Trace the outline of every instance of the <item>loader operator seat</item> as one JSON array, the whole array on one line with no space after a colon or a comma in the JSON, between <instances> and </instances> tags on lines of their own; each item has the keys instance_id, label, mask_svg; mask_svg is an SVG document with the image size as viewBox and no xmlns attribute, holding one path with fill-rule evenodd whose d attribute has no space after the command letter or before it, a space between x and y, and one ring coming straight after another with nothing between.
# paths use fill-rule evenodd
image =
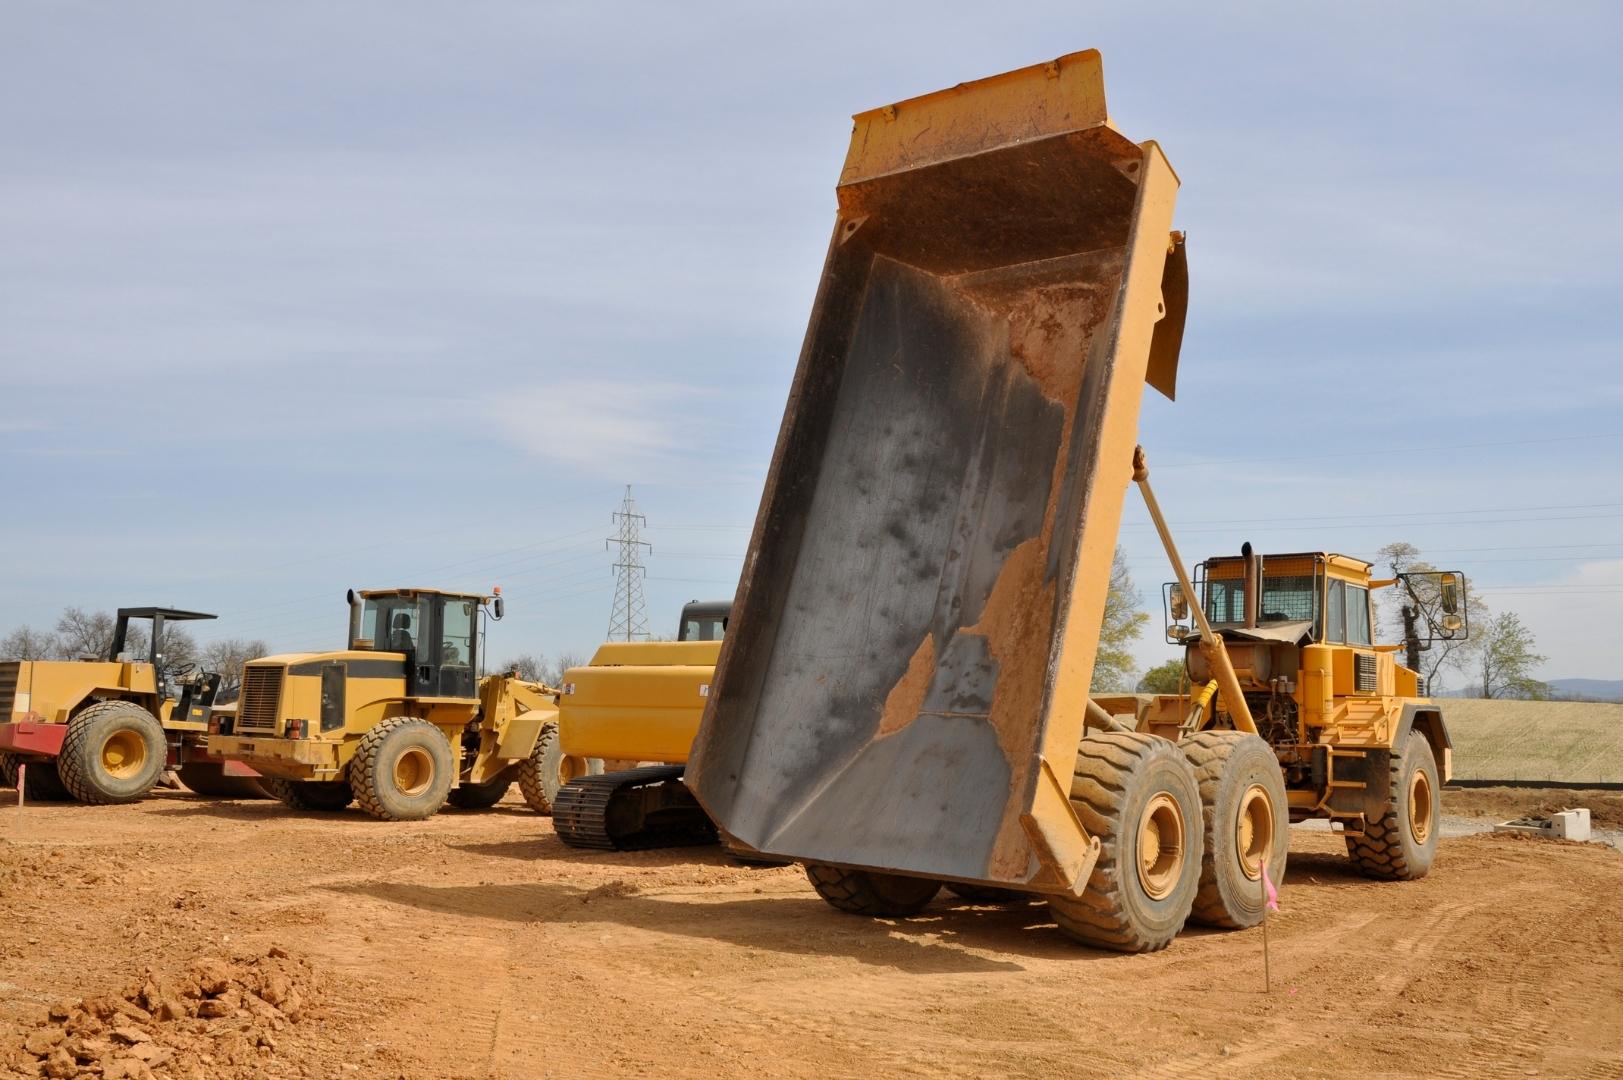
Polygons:
<instances>
[{"instance_id":1,"label":"loader operator seat","mask_svg":"<svg viewBox=\"0 0 1623 1080\"><path fill-rule=\"evenodd\" d=\"M396 651L407 652L414 651L415 645L410 628L410 613L400 612L394 616L392 630L389 647L390 651Z\"/></svg>"}]
</instances>

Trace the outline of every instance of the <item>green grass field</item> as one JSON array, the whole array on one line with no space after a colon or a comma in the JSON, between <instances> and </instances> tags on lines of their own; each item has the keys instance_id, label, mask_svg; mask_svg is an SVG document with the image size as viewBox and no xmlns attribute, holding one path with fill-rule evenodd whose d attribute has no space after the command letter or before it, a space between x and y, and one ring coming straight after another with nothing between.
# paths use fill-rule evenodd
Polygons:
<instances>
[{"instance_id":1,"label":"green grass field","mask_svg":"<svg viewBox=\"0 0 1623 1080\"><path fill-rule=\"evenodd\" d=\"M1534 702L1438 698L1452 740L1455 777L1472 780L1552 780L1572 782L1623 782L1623 704L1575 702Z\"/></svg>"}]
</instances>

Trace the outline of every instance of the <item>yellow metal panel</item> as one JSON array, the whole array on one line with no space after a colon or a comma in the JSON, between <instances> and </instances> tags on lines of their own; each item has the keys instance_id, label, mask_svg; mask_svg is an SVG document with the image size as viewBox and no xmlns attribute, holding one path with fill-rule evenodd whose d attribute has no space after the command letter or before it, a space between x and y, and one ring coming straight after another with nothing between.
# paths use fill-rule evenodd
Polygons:
<instances>
[{"instance_id":1,"label":"yellow metal panel","mask_svg":"<svg viewBox=\"0 0 1623 1080\"><path fill-rule=\"evenodd\" d=\"M1321 727L1330 722L1334 709L1334 690L1333 649L1324 645L1308 645L1301 650L1300 710L1304 724L1309 727Z\"/></svg>"},{"instance_id":2,"label":"yellow metal panel","mask_svg":"<svg viewBox=\"0 0 1623 1080\"><path fill-rule=\"evenodd\" d=\"M627 666L574 668L564 677L568 691L559 700L560 745L564 753L576 756L685 763L700 722L715 668L704 665Z\"/></svg>"},{"instance_id":3,"label":"yellow metal panel","mask_svg":"<svg viewBox=\"0 0 1623 1080\"><path fill-rule=\"evenodd\" d=\"M590 662L590 667L642 665L705 665L713 668L719 656L722 641L694 641L690 642L608 642L598 647ZM570 673L565 673L564 680L570 682Z\"/></svg>"}]
</instances>

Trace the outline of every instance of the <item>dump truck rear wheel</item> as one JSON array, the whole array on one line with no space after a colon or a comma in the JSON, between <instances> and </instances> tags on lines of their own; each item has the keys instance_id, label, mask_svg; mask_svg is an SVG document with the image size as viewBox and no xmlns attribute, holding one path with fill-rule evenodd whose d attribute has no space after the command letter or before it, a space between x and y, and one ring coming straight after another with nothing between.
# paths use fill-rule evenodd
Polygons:
<instances>
[{"instance_id":1,"label":"dump truck rear wheel","mask_svg":"<svg viewBox=\"0 0 1623 1080\"><path fill-rule=\"evenodd\" d=\"M166 769L167 747L164 732L157 719L138 705L125 701L106 701L89 706L71 720L55 765L63 786L80 802L93 805L129 803L146 796L157 783Z\"/></svg>"},{"instance_id":2,"label":"dump truck rear wheel","mask_svg":"<svg viewBox=\"0 0 1623 1080\"><path fill-rule=\"evenodd\" d=\"M548 721L542 725L531 754L518 764L518 782L525 801L537 813L550 816L559 791L565 783L583 776L604 774L603 759L574 757L563 754L556 721Z\"/></svg>"},{"instance_id":3,"label":"dump truck rear wheel","mask_svg":"<svg viewBox=\"0 0 1623 1080\"><path fill-rule=\"evenodd\" d=\"M1086 831L1101 842L1101 851L1082 897L1050 896L1049 907L1063 933L1088 945L1123 952L1150 952L1166 947L1182 928L1191 911L1199 887L1203 837L1198 784L1192 767L1175 744L1153 735L1138 733L1105 733L1087 736L1080 745L1071 791L1071 801Z\"/></svg>"},{"instance_id":4,"label":"dump truck rear wheel","mask_svg":"<svg viewBox=\"0 0 1623 1080\"><path fill-rule=\"evenodd\" d=\"M1288 850L1288 802L1278 759L1266 741L1253 734L1231 731L1200 732L1181 743L1199 784L1204 837L1200 882L1191 917L1197 922L1221 928L1246 928L1261 922L1266 910L1263 895L1262 866L1265 859L1271 881L1283 882Z\"/></svg>"},{"instance_id":5,"label":"dump truck rear wheel","mask_svg":"<svg viewBox=\"0 0 1623 1080\"><path fill-rule=\"evenodd\" d=\"M494 780L476 784L464 782L455 787L448 793L446 801L455 808L467 810L487 809L495 805L505 796L512 785L512 779L505 775Z\"/></svg>"},{"instance_id":6,"label":"dump truck rear wheel","mask_svg":"<svg viewBox=\"0 0 1623 1080\"><path fill-rule=\"evenodd\" d=\"M1413 731L1401 751L1391 754L1389 773L1389 798L1386 812L1378 821L1366 823L1364 836L1345 838L1350 859L1365 876L1383 880L1414 880L1425 876L1434 862L1440 827L1440 788L1434 751L1422 732Z\"/></svg>"},{"instance_id":7,"label":"dump truck rear wheel","mask_svg":"<svg viewBox=\"0 0 1623 1080\"><path fill-rule=\"evenodd\" d=\"M182 764L177 771L180 782L189 790L204 797L239 799L264 798L267 793L260 783L258 778L226 775L224 764L194 761Z\"/></svg>"},{"instance_id":8,"label":"dump truck rear wheel","mask_svg":"<svg viewBox=\"0 0 1623 1080\"><path fill-rule=\"evenodd\" d=\"M426 721L409 717L394 717L377 724L362 737L349 768L350 783L360 808L377 819L394 821L422 820L434 815L444 806L455 778L455 763L449 743L439 729Z\"/></svg>"},{"instance_id":9,"label":"dump truck rear wheel","mask_svg":"<svg viewBox=\"0 0 1623 1080\"><path fill-rule=\"evenodd\" d=\"M973 885L949 881L945 886L948 891L968 902L984 904L1003 904L1029 900L1033 898L1030 894L1015 890L989 886Z\"/></svg>"},{"instance_id":10,"label":"dump truck rear wheel","mask_svg":"<svg viewBox=\"0 0 1623 1080\"><path fill-rule=\"evenodd\" d=\"M904 917L916 914L929 904L942 887L942 882L930 879L841 868L824 864L807 863L806 873L815 890L828 903L841 911L874 917Z\"/></svg>"},{"instance_id":11,"label":"dump truck rear wheel","mask_svg":"<svg viewBox=\"0 0 1623 1080\"><path fill-rule=\"evenodd\" d=\"M348 781L301 781L267 777L262 777L259 782L262 788L271 796L290 808L299 811L336 812L346 809L355 799Z\"/></svg>"}]
</instances>

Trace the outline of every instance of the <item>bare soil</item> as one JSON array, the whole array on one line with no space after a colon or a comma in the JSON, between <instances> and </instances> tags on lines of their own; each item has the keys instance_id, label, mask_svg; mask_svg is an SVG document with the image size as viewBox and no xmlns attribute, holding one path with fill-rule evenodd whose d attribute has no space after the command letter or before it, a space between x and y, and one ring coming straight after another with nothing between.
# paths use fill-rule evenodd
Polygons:
<instances>
[{"instance_id":1,"label":"bare soil","mask_svg":"<svg viewBox=\"0 0 1623 1080\"><path fill-rule=\"evenodd\" d=\"M1498 787L1481 788L1448 788L1444 797L1444 809L1449 814L1487 819L1499 822L1530 816L1546 817L1557 811L1573 808L1588 808L1591 812L1591 824L1595 829L1623 830L1623 791L1599 789L1541 789Z\"/></svg>"},{"instance_id":2,"label":"bare soil","mask_svg":"<svg viewBox=\"0 0 1623 1080\"><path fill-rule=\"evenodd\" d=\"M993 907L940 898L918 919L879 922L840 914L816 899L799 870L737 867L715 848L602 856L564 849L546 820L511 802L485 812L449 812L422 824L381 824L356 814L294 814L271 802L216 802L172 793L128 807L32 806L20 823L0 794L0 1076L397 1078L684 1077L1430 1077L1623 1076L1623 856L1611 849L1482 835L1445 840L1433 873L1421 882L1381 885L1351 874L1334 836L1296 831L1280 911L1268 921L1272 991L1263 992L1263 932L1187 932L1162 954L1123 957L1074 946L1058 933L1039 904Z\"/></svg>"}]
</instances>

